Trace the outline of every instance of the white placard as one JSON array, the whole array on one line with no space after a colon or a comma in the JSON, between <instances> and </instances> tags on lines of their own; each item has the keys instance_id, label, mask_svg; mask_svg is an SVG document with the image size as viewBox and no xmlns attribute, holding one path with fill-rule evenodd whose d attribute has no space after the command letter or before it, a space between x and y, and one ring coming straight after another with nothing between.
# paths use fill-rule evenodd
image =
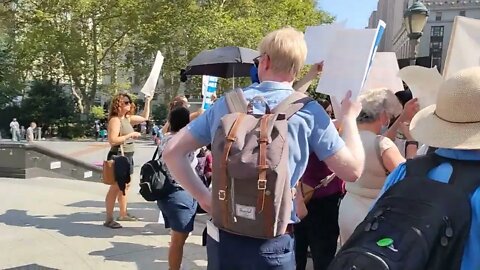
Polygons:
<instances>
[{"instance_id":1,"label":"white placard","mask_svg":"<svg viewBox=\"0 0 480 270\"><path fill-rule=\"evenodd\" d=\"M480 66L480 20L460 16L456 16L454 22L446 60L443 74L445 79L449 78L460 70L472 67Z\"/></svg>"},{"instance_id":2,"label":"white placard","mask_svg":"<svg viewBox=\"0 0 480 270\"><path fill-rule=\"evenodd\" d=\"M56 162L51 162L50 165L50 169L56 169L61 168L61 162L59 161L54 161Z\"/></svg>"},{"instance_id":3,"label":"white placard","mask_svg":"<svg viewBox=\"0 0 480 270\"><path fill-rule=\"evenodd\" d=\"M402 90L404 90L402 80L399 76L399 70L398 61L395 52L377 52L375 56L364 86L363 91L372 89L381 88L386 88L395 92Z\"/></svg>"},{"instance_id":4,"label":"white placard","mask_svg":"<svg viewBox=\"0 0 480 270\"><path fill-rule=\"evenodd\" d=\"M375 29L343 29L337 30L334 44L328 56L325 61L325 66L321 78L317 87L317 91L328 95L335 96L341 101L348 91L352 91L352 99L356 99L360 93L364 85L375 54L384 32L386 24L382 21L379 21L379 26Z\"/></svg>"},{"instance_id":5,"label":"white placard","mask_svg":"<svg viewBox=\"0 0 480 270\"><path fill-rule=\"evenodd\" d=\"M155 61L149 76L147 80L141 90L141 92L147 96L153 96L155 91L155 90L162 67L164 61L164 57L160 51L158 51L156 56Z\"/></svg>"},{"instance_id":6,"label":"white placard","mask_svg":"<svg viewBox=\"0 0 480 270\"><path fill-rule=\"evenodd\" d=\"M84 173L84 179L89 178L93 176L93 172L91 171L87 171L85 172Z\"/></svg>"},{"instance_id":7,"label":"white placard","mask_svg":"<svg viewBox=\"0 0 480 270\"><path fill-rule=\"evenodd\" d=\"M399 75L403 81L407 84L412 93L413 97L417 98L421 109L427 107L436 103L437 94L440 87L444 80L440 73L438 71L436 67L432 68L427 68L419 66L408 66L399 71Z\"/></svg>"},{"instance_id":8,"label":"white placard","mask_svg":"<svg viewBox=\"0 0 480 270\"><path fill-rule=\"evenodd\" d=\"M345 29L346 21L326 25L312 26L307 26L305 33L305 39L307 46L308 51L307 55L306 64L315 64L325 60L327 57L331 49L334 42L335 42L336 32L341 29Z\"/></svg>"}]
</instances>

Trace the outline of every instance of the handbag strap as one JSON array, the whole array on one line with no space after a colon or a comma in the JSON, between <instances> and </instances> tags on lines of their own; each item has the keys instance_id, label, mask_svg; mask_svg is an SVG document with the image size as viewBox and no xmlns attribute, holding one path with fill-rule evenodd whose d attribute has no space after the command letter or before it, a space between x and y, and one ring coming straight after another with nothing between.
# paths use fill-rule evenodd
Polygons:
<instances>
[{"instance_id":1,"label":"handbag strap","mask_svg":"<svg viewBox=\"0 0 480 270\"><path fill-rule=\"evenodd\" d=\"M120 148L121 156L125 156L123 145L122 143L119 147Z\"/></svg>"}]
</instances>

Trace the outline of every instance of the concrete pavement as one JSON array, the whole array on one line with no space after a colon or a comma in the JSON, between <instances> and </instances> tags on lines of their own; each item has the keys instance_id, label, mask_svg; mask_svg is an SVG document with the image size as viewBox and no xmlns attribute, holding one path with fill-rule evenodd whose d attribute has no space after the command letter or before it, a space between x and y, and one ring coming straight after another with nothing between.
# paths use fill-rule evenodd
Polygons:
<instances>
[{"instance_id":1,"label":"concrete pavement","mask_svg":"<svg viewBox=\"0 0 480 270\"><path fill-rule=\"evenodd\" d=\"M102 226L104 218L104 197L108 187L99 183L91 183L82 181L46 178L37 178L28 180L8 179L0 179L0 188L3 192L0 198L0 269L12 268L31 264L35 264L56 269L168 269L167 260L169 240L169 233L158 221L159 211L154 203L145 202L136 192L135 183L129 193L130 198L129 212L144 219L137 222L123 222L124 229L113 230ZM206 251L201 245L201 234L206 216L199 216L195 224L195 230L186 243L183 265L184 269L206 269Z\"/></svg>"},{"instance_id":2,"label":"concrete pavement","mask_svg":"<svg viewBox=\"0 0 480 270\"><path fill-rule=\"evenodd\" d=\"M135 172L132 181L132 187L129 191L129 212L143 220L136 222L122 222L124 229L114 230L102 227L105 213L104 200L108 187L98 182L47 178L38 178L25 180L0 178L0 270L35 264L45 267L56 269L168 269L167 258L170 236L164 225L158 223L159 211L155 203L145 202L138 193L138 176L140 166L152 157L155 147L151 142L141 141L136 144L135 163ZM102 162L108 153L109 147L106 142L97 142L41 141L36 143L92 164ZM197 216L194 231L187 241L184 251L183 269L193 270L206 268L206 250L201 245L201 235L208 217L204 215ZM307 269L313 269L310 260ZM31 270L37 268L21 268Z\"/></svg>"}]
</instances>

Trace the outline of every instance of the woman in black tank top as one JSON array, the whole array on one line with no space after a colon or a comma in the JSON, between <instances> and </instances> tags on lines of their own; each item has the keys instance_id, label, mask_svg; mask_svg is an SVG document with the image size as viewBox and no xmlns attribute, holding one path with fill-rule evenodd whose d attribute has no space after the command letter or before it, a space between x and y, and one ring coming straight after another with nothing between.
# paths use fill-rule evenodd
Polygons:
<instances>
[{"instance_id":1,"label":"woman in black tank top","mask_svg":"<svg viewBox=\"0 0 480 270\"><path fill-rule=\"evenodd\" d=\"M133 162L134 146L133 139L140 137L140 133L134 131L133 126L149 120L151 97L147 97L144 110L143 115L135 115L135 106L132 101L131 97L127 94L118 94L112 98L108 119L108 141L112 147L107 157L112 159L112 156L120 154L120 146L122 146L125 156L129 159L131 167L131 173L133 173ZM105 198L106 208L106 218L104 226L111 228L121 228L122 226L114 220L113 213L115 202L118 199L120 214L117 220L122 221L134 221L138 219L128 214L127 209L127 194L129 182L126 187L125 194L121 191L118 184L111 185Z\"/></svg>"}]
</instances>

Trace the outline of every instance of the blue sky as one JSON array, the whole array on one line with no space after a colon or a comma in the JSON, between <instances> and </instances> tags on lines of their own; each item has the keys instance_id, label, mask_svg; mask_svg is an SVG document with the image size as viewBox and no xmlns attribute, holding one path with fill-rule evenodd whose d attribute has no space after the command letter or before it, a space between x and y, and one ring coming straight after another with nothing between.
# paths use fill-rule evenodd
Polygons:
<instances>
[{"instance_id":1,"label":"blue sky","mask_svg":"<svg viewBox=\"0 0 480 270\"><path fill-rule=\"evenodd\" d=\"M318 0L319 6L322 10L324 10L337 17L337 21L342 21L347 18L347 26L354 28L365 28L368 24L368 20L372 11L376 9L378 0Z\"/></svg>"}]
</instances>

